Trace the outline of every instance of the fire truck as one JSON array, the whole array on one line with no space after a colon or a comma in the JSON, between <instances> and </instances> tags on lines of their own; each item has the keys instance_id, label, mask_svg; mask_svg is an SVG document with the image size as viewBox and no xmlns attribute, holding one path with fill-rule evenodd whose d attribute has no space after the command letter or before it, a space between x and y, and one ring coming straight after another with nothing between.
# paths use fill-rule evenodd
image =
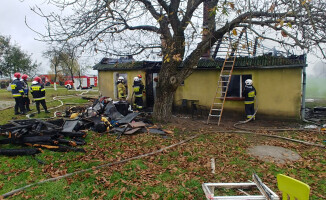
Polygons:
<instances>
[{"instance_id":1,"label":"fire truck","mask_svg":"<svg viewBox=\"0 0 326 200\"><path fill-rule=\"evenodd\" d=\"M72 81L71 77L70 80L65 81L65 86L67 89L71 89L74 88L74 84L75 84L77 89L86 89L94 87L97 87L97 77L95 76L90 77L88 76L74 76Z\"/></svg>"}]
</instances>

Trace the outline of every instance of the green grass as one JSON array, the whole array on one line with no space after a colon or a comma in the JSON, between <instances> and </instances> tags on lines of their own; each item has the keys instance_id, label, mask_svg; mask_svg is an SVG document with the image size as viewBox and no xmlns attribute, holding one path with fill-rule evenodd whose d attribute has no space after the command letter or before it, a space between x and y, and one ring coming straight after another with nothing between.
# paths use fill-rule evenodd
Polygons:
<instances>
[{"instance_id":1,"label":"green grass","mask_svg":"<svg viewBox=\"0 0 326 200\"><path fill-rule=\"evenodd\" d=\"M326 162L324 149L305 147L296 149L294 144L294 149L304 158L291 164L282 165L261 161L249 156L244 149L256 143L252 138L245 141L241 135L212 134L201 136L185 145L179 146L161 154L131 161L124 164L116 165L74 176L61 180L44 184L31 188L12 199L21 199L28 197L50 199L61 199L66 198L77 199L87 197L91 199L103 195L109 199L113 198L130 199L128 198L163 199L204 199L204 194L201 188L202 182L245 182L251 179L251 173L256 172L267 185L277 192L276 175L282 173L296 178L310 185L312 189L311 199L321 199L316 195L325 193L325 180L323 175ZM134 156L160 148L160 144L167 141L155 136L146 134L122 137L117 143L114 136L107 135L101 136L91 131L87 138L88 143L85 147L87 154L70 152L66 153L52 152L47 150L35 157L44 161L46 165L38 164L36 160L29 156L21 157L1 157L0 178L4 181L0 189L1 194L22 186L47 178L106 163ZM217 174L210 174L210 157L216 158ZM157 141L151 146L145 145L149 141ZM171 144L178 142L172 138L167 142ZM287 142L278 141L278 145L287 145ZM230 195L233 191L223 191ZM110 152L109 156L104 152Z\"/></svg>"},{"instance_id":2,"label":"green grass","mask_svg":"<svg viewBox=\"0 0 326 200\"><path fill-rule=\"evenodd\" d=\"M56 91L51 87L46 87L46 102L48 108L59 106L61 104L59 101L55 101L54 102L53 97L62 96L66 98L68 98L62 100L64 104L76 105L81 104L87 103L88 101L77 96L76 95L82 93L80 92L85 92L85 90L77 91L72 90L68 90L63 87L59 87ZM10 108L4 110L0 112L0 124L4 124L9 122L8 121L13 119L16 120L22 119L26 119L26 117L22 115L14 115L14 108ZM12 101L14 102L14 100L11 94L11 93L4 89L0 89L0 96L1 100ZM52 112L48 114L42 112L39 114L35 114L34 118L48 118L53 116L53 111L49 110ZM33 111L31 112L36 112L36 108L34 103L32 103L33 98L31 94L29 94L29 97L31 101L30 107ZM96 91L89 91L86 95L97 95L100 94ZM64 110L66 106L64 106L56 110L60 110L62 111ZM42 107L41 105L41 109L43 109Z\"/></svg>"}]
</instances>

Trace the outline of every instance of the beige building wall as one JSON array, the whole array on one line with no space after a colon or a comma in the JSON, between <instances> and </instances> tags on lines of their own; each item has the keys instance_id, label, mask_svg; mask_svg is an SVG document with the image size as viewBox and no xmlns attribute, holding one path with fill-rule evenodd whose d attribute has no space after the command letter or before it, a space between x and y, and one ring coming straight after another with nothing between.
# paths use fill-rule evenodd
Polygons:
<instances>
[{"instance_id":1,"label":"beige building wall","mask_svg":"<svg viewBox=\"0 0 326 200\"><path fill-rule=\"evenodd\" d=\"M257 99L258 111L257 115L267 115L271 117L290 118L300 118L301 98L301 78L302 68L291 68L277 69L273 69L238 70L233 71L233 75L252 75L253 84L257 91ZM195 100L199 100L199 104L209 110L216 92L218 77L219 79L219 71L211 70L198 70L185 80L184 85L178 88L174 98L175 105L181 105L182 99ZM236 99L238 100L227 100L225 104L225 112L235 112L233 111L244 113L244 104L242 100Z\"/></svg>"},{"instance_id":2,"label":"beige building wall","mask_svg":"<svg viewBox=\"0 0 326 200\"><path fill-rule=\"evenodd\" d=\"M270 117L285 118L300 118L301 98L301 80L302 68L289 68L277 69L273 68L271 69L257 69L251 70L247 69L241 70L234 70L233 75L252 75L253 84L257 91L257 99L256 103L259 109L257 115L265 115ZM216 91L219 74L219 70L197 70L184 81L184 85L180 86L177 90L174 97L174 105L181 105L182 99L197 100L199 105L203 106L209 109L213 101ZM145 85L145 72L137 70L134 71L130 70L128 71L99 71L99 88L103 96L108 96L116 100L115 93L115 73L127 74L128 86L128 99L130 100L132 93L133 78L139 74L143 76L143 82ZM235 112L244 113L244 105L243 101L238 99L239 100L227 100L225 104L225 112Z\"/></svg>"},{"instance_id":3,"label":"beige building wall","mask_svg":"<svg viewBox=\"0 0 326 200\"><path fill-rule=\"evenodd\" d=\"M99 90L103 96L113 97L114 92L114 88L112 87L116 84L114 84L113 73L110 71L99 71L98 74L98 82Z\"/></svg>"},{"instance_id":4,"label":"beige building wall","mask_svg":"<svg viewBox=\"0 0 326 200\"><path fill-rule=\"evenodd\" d=\"M137 70L139 71L99 71L98 75L98 79L99 89L103 96L105 96L110 97L117 101L116 92L116 73L121 74L127 74L127 81L128 95L128 99L130 99L132 95L133 91L133 81L134 77L140 74L143 76L142 81L145 86L145 72L141 71ZM143 100L145 101L145 97Z\"/></svg>"}]
</instances>

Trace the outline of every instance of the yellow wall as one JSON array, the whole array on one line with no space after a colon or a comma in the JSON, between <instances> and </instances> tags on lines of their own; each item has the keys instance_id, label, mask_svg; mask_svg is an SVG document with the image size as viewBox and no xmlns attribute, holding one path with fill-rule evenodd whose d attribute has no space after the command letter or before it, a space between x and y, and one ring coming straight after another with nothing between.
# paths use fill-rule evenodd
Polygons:
<instances>
[{"instance_id":1,"label":"yellow wall","mask_svg":"<svg viewBox=\"0 0 326 200\"><path fill-rule=\"evenodd\" d=\"M116 83L114 83L114 71L99 71L98 79L99 89L103 96L105 96L113 98L115 100L117 100L114 95L114 87L116 87ZM128 92L128 99L132 98L131 97L133 92L132 88L133 82L134 77L141 73L142 77L142 81L144 84L145 86L145 72L141 71L116 71L117 73L122 74L127 74ZM144 101L146 100L144 99L143 99Z\"/></svg>"},{"instance_id":2,"label":"yellow wall","mask_svg":"<svg viewBox=\"0 0 326 200\"><path fill-rule=\"evenodd\" d=\"M234 70L233 75L245 75L252 74L253 84L257 91L257 104L259 108L257 115L266 115L271 117L284 118L300 118L301 96L301 68L287 68L283 69L276 69ZM183 86L179 86L174 97L174 105L181 105L182 99L199 100L199 104L209 109L213 101L216 92L218 77L219 79L219 71L215 70L195 70L193 74L186 79ZM99 71L99 89L104 96L114 97L114 88L115 86L113 77L114 71ZM145 72L141 71L116 71L119 73L124 73L128 74L128 94L130 100L132 93L133 78L139 74L143 76L143 82L145 85ZM225 104L225 112L229 111L233 112L234 111L244 113L244 105L243 101L237 101L227 100Z\"/></svg>"},{"instance_id":3,"label":"yellow wall","mask_svg":"<svg viewBox=\"0 0 326 200\"><path fill-rule=\"evenodd\" d=\"M252 74L253 84L257 91L257 101L259 109L257 115L267 115L272 117L291 118L300 118L301 96L301 68L289 68L285 69L276 69L242 70L234 70L233 75L245 75ZM219 72L211 70L196 70L192 75L185 80L184 86L180 86L175 94L174 101L176 105L181 105L182 99L199 100L199 104L209 109L213 101L216 91ZM243 101L227 100L225 104L225 111L233 111L244 112L244 105Z\"/></svg>"},{"instance_id":4,"label":"yellow wall","mask_svg":"<svg viewBox=\"0 0 326 200\"><path fill-rule=\"evenodd\" d=\"M109 71L99 71L98 74L98 83L99 89L102 95L104 96L113 97L114 95L114 90L113 86L115 85L114 82L113 76L113 72Z\"/></svg>"}]
</instances>

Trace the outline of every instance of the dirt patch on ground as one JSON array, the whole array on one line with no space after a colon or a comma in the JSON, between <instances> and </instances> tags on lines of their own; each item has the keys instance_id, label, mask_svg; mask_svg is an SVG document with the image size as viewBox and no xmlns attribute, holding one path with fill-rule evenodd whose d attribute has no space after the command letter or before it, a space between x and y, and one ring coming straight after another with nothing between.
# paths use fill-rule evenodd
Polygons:
<instances>
[{"instance_id":1,"label":"dirt patch on ground","mask_svg":"<svg viewBox=\"0 0 326 200\"><path fill-rule=\"evenodd\" d=\"M248 153L253 156L257 157L261 160L265 161L266 162L273 162L283 164L290 161L290 162L299 160L301 157L298 153L282 147L265 145L260 145L262 146L255 146L248 149Z\"/></svg>"},{"instance_id":2,"label":"dirt patch on ground","mask_svg":"<svg viewBox=\"0 0 326 200\"><path fill-rule=\"evenodd\" d=\"M0 101L0 110L1 110L11 107L15 105L15 102L13 101Z\"/></svg>"},{"instance_id":3,"label":"dirt patch on ground","mask_svg":"<svg viewBox=\"0 0 326 200\"><path fill-rule=\"evenodd\" d=\"M207 124L207 118L191 118L191 116L179 115L173 117L172 121L170 124L182 130L193 131L197 131L202 130L200 131L216 130L220 131L239 130L236 128L241 128L250 130L255 131L264 130L280 129L301 128L302 126L301 122L296 122L283 120L283 121L279 120L257 119L258 120L247 122L249 123L239 125L236 127L232 126L240 121L244 120L240 118L226 118L228 117L223 118L219 126L217 124L217 120L211 120L209 124Z\"/></svg>"}]
</instances>

